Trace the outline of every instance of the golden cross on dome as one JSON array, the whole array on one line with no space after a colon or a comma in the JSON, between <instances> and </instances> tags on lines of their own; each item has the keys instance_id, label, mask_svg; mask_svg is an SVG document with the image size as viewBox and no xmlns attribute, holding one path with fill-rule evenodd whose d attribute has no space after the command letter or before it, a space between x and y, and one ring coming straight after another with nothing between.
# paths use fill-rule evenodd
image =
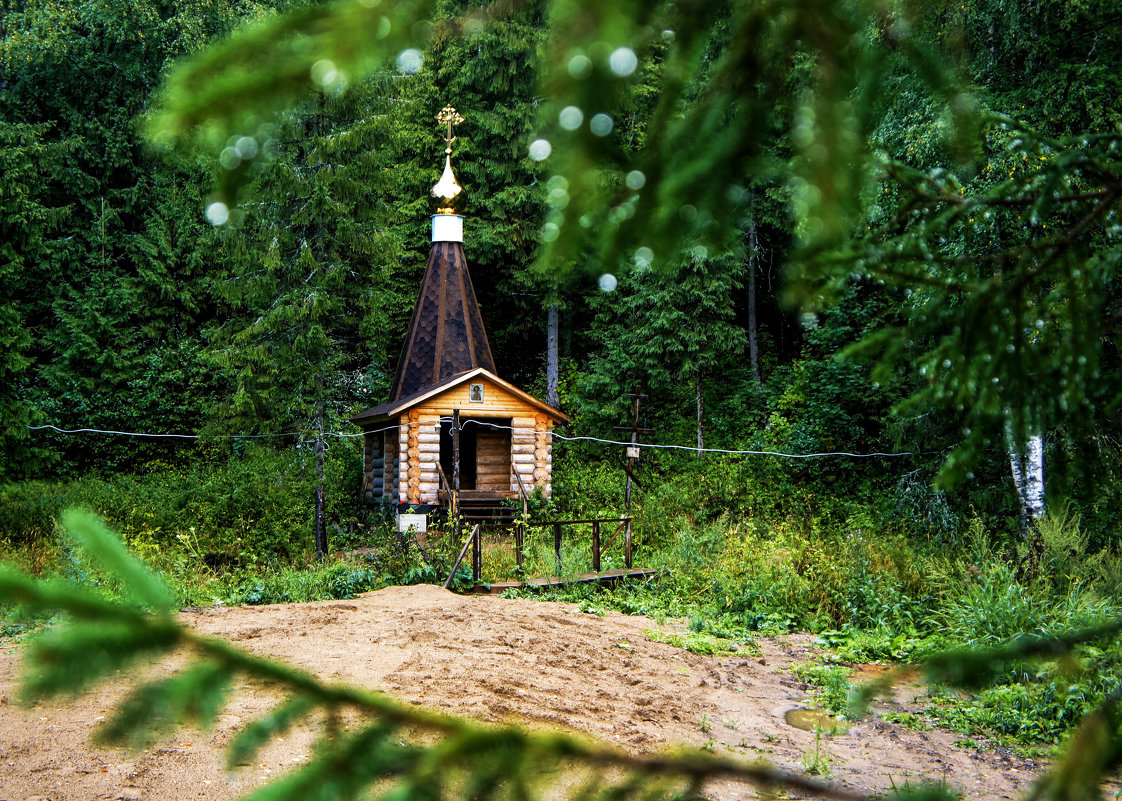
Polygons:
<instances>
[{"instance_id":1,"label":"golden cross on dome","mask_svg":"<svg viewBox=\"0 0 1122 801\"><path fill-rule=\"evenodd\" d=\"M452 106L445 106L436 116L436 120L442 124L447 125L447 133L445 138L446 144L446 154L451 154L451 144L457 139L453 135L453 126L458 125L465 120Z\"/></svg>"},{"instance_id":2,"label":"golden cross on dome","mask_svg":"<svg viewBox=\"0 0 1122 801\"><path fill-rule=\"evenodd\" d=\"M432 190L432 195L442 201L437 213L444 214L455 214L455 200L462 190L456 179L451 166L450 158L452 151L452 144L456 138L453 134L453 126L463 123L463 118L452 106L446 106L435 116L438 122L447 126L446 143L446 164L441 178Z\"/></svg>"}]
</instances>

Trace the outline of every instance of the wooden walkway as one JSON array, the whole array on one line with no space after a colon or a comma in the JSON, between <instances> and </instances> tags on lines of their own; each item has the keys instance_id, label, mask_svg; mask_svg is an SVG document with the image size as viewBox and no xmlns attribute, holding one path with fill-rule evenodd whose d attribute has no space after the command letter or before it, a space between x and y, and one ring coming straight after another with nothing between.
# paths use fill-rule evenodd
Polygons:
<instances>
[{"instance_id":1,"label":"wooden walkway","mask_svg":"<svg viewBox=\"0 0 1122 801\"><path fill-rule=\"evenodd\" d=\"M530 588L543 588L575 583L610 583L625 579L644 579L657 574L659 570L647 568L625 568L593 573L587 573L569 578L556 576L526 579L522 581L500 582L493 583L489 586L478 584L467 592L471 594L499 594L508 589L525 587Z\"/></svg>"}]
</instances>

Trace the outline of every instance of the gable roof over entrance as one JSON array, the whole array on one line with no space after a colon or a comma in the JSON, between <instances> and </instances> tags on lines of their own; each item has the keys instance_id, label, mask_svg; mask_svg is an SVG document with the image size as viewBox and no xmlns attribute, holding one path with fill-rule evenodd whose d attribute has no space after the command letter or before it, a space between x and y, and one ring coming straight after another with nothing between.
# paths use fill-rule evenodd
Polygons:
<instances>
[{"instance_id":1,"label":"gable roof over entrance","mask_svg":"<svg viewBox=\"0 0 1122 801\"><path fill-rule=\"evenodd\" d=\"M444 393L475 380L486 380L528 406L546 415L556 423L565 423L569 421L568 416L481 367L449 378L437 385L426 388L410 396L395 400L391 400L370 408L351 418L351 422L363 427L368 427L386 420L399 417L410 409Z\"/></svg>"}]
</instances>

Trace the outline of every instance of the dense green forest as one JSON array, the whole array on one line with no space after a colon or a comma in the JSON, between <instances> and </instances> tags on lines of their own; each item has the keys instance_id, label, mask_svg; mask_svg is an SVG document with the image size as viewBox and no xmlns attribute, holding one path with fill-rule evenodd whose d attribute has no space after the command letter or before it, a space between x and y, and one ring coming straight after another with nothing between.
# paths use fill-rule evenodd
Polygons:
<instances>
[{"instance_id":1,"label":"dense green forest","mask_svg":"<svg viewBox=\"0 0 1122 801\"><path fill-rule=\"evenodd\" d=\"M545 396L546 317L559 313L563 407L575 418L570 434L606 436L627 418L626 392L638 385L650 396L644 412L656 443L784 452L912 453L897 459L826 458L796 463L751 455L728 462L761 478L753 497L782 511L800 495L859 499L913 531L950 538L973 513L1012 534L1019 507L1010 458L1040 443L1052 505L1071 502L1097 547L1110 545L1115 527L1116 307L1111 269L1117 256L1117 80L1109 66L1117 46L1104 7L970 4L927 9L907 25L880 19L842 61L875 63L880 88L851 84L847 141L829 142L810 102L818 78L794 31L770 30L754 55L734 50L737 20L715 11L693 29L647 42L641 70L596 84L618 124L607 138L550 112L568 89L537 66L562 60L546 39L546 11L535 6L463 29L466 6L441 5L418 68L393 64L312 96L261 126L258 137L232 136L217 148L162 150L144 139L143 121L170 66L247 21L276 18L268 4L7 4L3 24L4 295L3 472L7 481L60 480L216 464L254 449L293 455L288 474L302 471L302 448L323 433L349 433L346 416L384 398L425 259L427 194L441 161L432 110L452 99L468 113L458 137L457 166L470 195L469 258L501 374ZM532 138L548 132L591 139L541 165L528 154ZM728 97L729 75L754 66L762 75L747 97ZM57 433L57 428L202 435L201 439ZM229 225L212 226L204 213L216 198L237 199ZM656 181L655 168L669 173L659 206L628 187ZM347 476L335 494L339 521L354 510ZM651 451L656 474L691 469ZM618 459L618 448L581 449L580 459ZM636 218L650 241L630 254ZM351 459L346 439L331 443L341 464ZM722 135L695 127L704 114ZM579 162L594 145L600 166ZM739 491L715 501L736 507Z\"/></svg>"},{"instance_id":2,"label":"dense green forest","mask_svg":"<svg viewBox=\"0 0 1122 801\"><path fill-rule=\"evenodd\" d=\"M416 4L119 0L97 3L0 0L0 543L5 557L35 572L90 576L58 537L60 513L75 504L100 513L173 584L180 603L254 603L344 595L392 582L444 580L451 555L402 550L379 507L360 501L360 444L347 416L385 399L428 251L429 190L439 175L444 144L433 115L449 102L462 111L454 162L468 199L465 249L500 375L542 398L555 392L572 423L554 443L554 498L536 502L533 516L620 514L624 481L615 427L629 423L628 391L641 387L647 444L640 461L635 510L641 559L664 570L658 582L595 597L625 611L688 616L698 638L737 639L756 631L812 630L853 658L917 659L946 647L1003 644L1023 630L1051 634L1117 617L1122 606L1118 259L1122 256L1122 19L1110 1L966 0L956 3L606 3ZM1050 667L1014 691L1005 682L969 709L950 700L931 712L947 724L1028 745L1056 742L1088 711L1118 702L1119 646L1098 641L1077 653L1085 672L1078 682ZM311 566L313 485L326 480L332 549L375 544L380 555L367 566ZM547 383L547 323L559 319L559 384ZM326 477L316 477L315 451L327 448ZM1002 683L1025 674L1006 663Z\"/></svg>"}]
</instances>

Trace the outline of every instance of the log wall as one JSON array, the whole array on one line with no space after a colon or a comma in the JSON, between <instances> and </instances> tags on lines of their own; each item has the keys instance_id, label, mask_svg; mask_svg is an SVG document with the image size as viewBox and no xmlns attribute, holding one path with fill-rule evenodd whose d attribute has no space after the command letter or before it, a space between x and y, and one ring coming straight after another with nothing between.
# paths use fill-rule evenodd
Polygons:
<instances>
[{"instance_id":1,"label":"log wall","mask_svg":"<svg viewBox=\"0 0 1122 801\"><path fill-rule=\"evenodd\" d=\"M549 416L490 382L481 380L465 383L415 406L401 419L398 431L386 431L383 458L382 483L384 494L404 504L439 504L439 479L440 417L451 417L454 410L459 408L462 418L496 418L508 420L514 430L509 432L480 430L477 440L477 464L476 489L518 494L517 472L528 491L539 485L548 498L551 492L552 421ZM469 398L469 383L484 383L484 402L471 402ZM378 457L369 457L372 487L377 475L374 465Z\"/></svg>"},{"instance_id":2,"label":"log wall","mask_svg":"<svg viewBox=\"0 0 1122 801\"><path fill-rule=\"evenodd\" d=\"M417 440L418 496L420 503L434 505L439 503L439 478L438 474L439 458L439 416L422 409L415 409L418 417Z\"/></svg>"},{"instance_id":3,"label":"log wall","mask_svg":"<svg viewBox=\"0 0 1122 801\"><path fill-rule=\"evenodd\" d=\"M364 438L363 496L368 499L375 499L383 497L385 484L385 460L383 450L383 437L381 433L367 433Z\"/></svg>"},{"instance_id":4,"label":"log wall","mask_svg":"<svg viewBox=\"0 0 1122 801\"><path fill-rule=\"evenodd\" d=\"M551 431L551 419L543 413L538 413L535 417L534 481L536 486L541 486L546 497L551 496L551 466L552 462L551 451L552 440Z\"/></svg>"},{"instance_id":5,"label":"log wall","mask_svg":"<svg viewBox=\"0 0 1122 801\"><path fill-rule=\"evenodd\" d=\"M384 455L385 469L384 480L385 496L395 502L400 500L399 469L399 429L392 429L383 433L384 441Z\"/></svg>"}]
</instances>

